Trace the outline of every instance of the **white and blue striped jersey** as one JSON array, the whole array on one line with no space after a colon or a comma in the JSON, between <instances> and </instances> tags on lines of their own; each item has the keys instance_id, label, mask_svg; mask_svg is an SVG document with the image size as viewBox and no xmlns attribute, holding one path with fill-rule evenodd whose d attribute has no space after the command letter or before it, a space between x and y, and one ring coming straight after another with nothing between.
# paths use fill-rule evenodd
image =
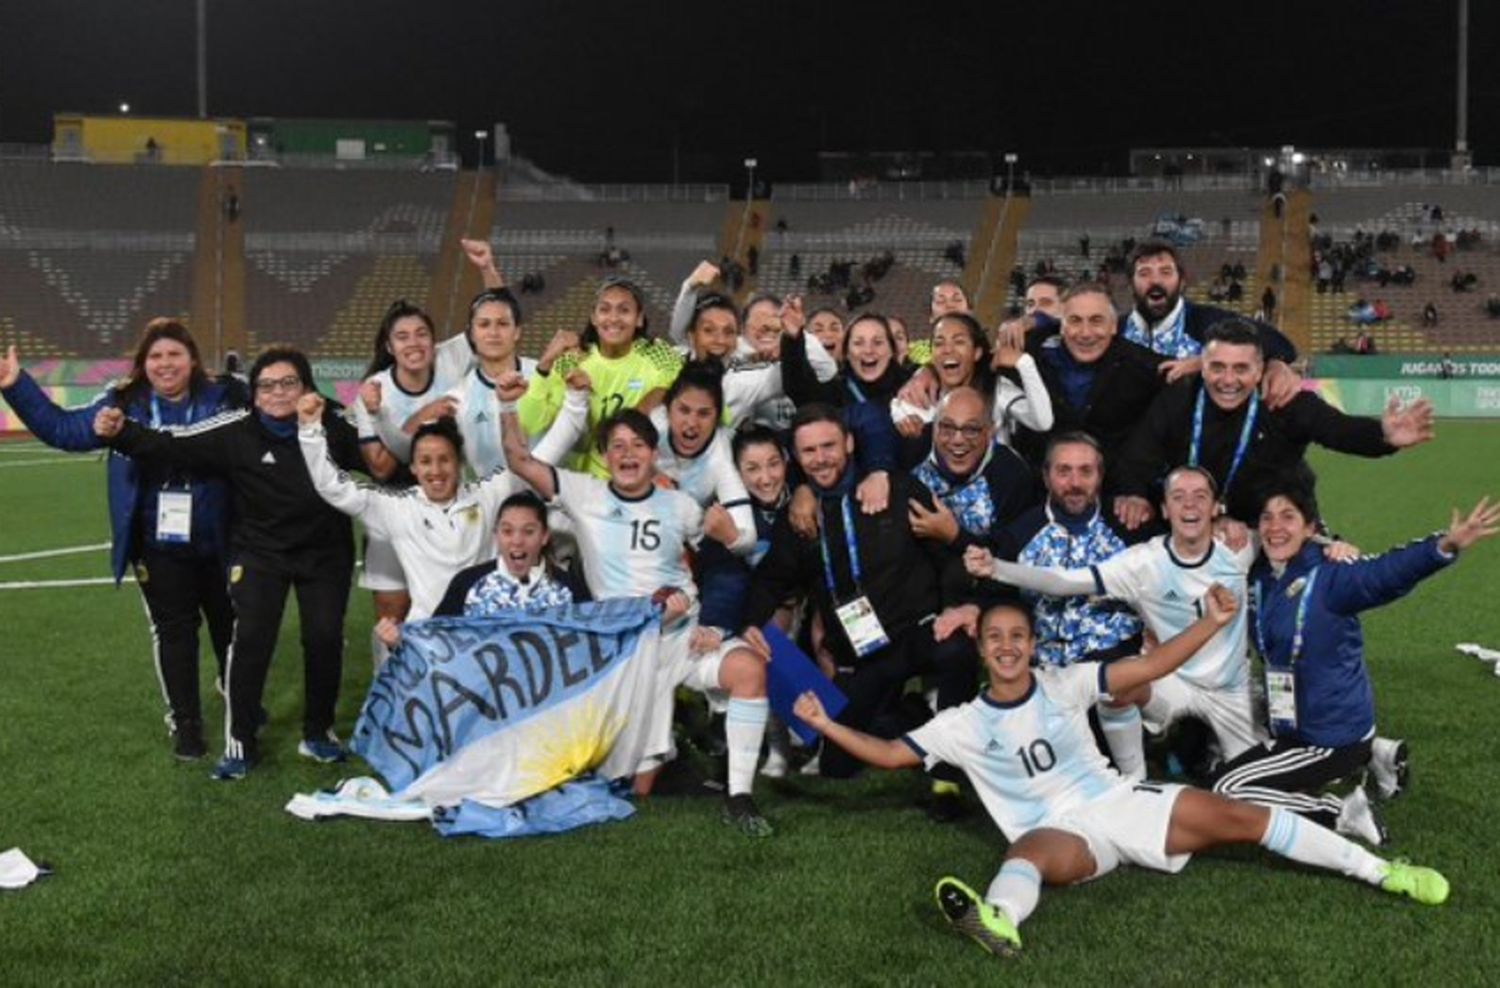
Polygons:
<instances>
[{"instance_id":1,"label":"white and blue striped jersey","mask_svg":"<svg viewBox=\"0 0 1500 988\"><path fill-rule=\"evenodd\" d=\"M502 447L499 420L499 400L494 389L494 384L477 365L446 393L456 404L456 419L464 441L465 460L476 477L484 477L506 465ZM537 361L531 358L519 358L520 373L529 380L534 372Z\"/></svg>"},{"instance_id":2,"label":"white and blue striped jersey","mask_svg":"<svg viewBox=\"0 0 1500 988\"><path fill-rule=\"evenodd\" d=\"M583 562L587 584L595 600L650 596L663 587L675 587L696 601L697 592L685 553L702 538L703 509L689 495L655 486L640 498L628 499L617 494L607 482L583 473L556 469L558 501L574 525L574 533Z\"/></svg>"},{"instance_id":3,"label":"white and blue striped jersey","mask_svg":"<svg viewBox=\"0 0 1500 988\"><path fill-rule=\"evenodd\" d=\"M1164 641L1184 631L1202 616L1202 601L1212 583L1220 583L1232 592L1240 605L1232 621L1219 631L1174 674L1205 690L1239 689L1248 686L1248 574L1256 552L1253 541L1237 553L1214 539L1206 556L1195 562L1185 562L1174 555L1169 536L1163 535L1132 547L1090 568L1097 593L1125 601L1138 611L1157 640Z\"/></svg>"},{"instance_id":4,"label":"white and blue striped jersey","mask_svg":"<svg viewBox=\"0 0 1500 988\"><path fill-rule=\"evenodd\" d=\"M1032 686L1021 699L1003 704L984 692L973 701L944 710L902 739L930 768L943 761L963 769L993 820L1011 842L1059 817L1131 785L1111 767L1100 752L1088 724L1088 712L1105 692L1105 664L1088 663L1064 667L1039 667L1032 670Z\"/></svg>"},{"instance_id":5,"label":"white and blue striped jersey","mask_svg":"<svg viewBox=\"0 0 1500 988\"><path fill-rule=\"evenodd\" d=\"M672 442L666 409L659 406L650 414L659 436L656 468L658 475L671 481L677 490L690 496L704 509L717 502L729 512L739 532L739 538L729 548L737 554L746 555L754 549L757 538L755 520L748 493L733 460L732 441L724 428L718 428L710 441L694 456L679 455Z\"/></svg>"},{"instance_id":6,"label":"white and blue striped jersey","mask_svg":"<svg viewBox=\"0 0 1500 988\"><path fill-rule=\"evenodd\" d=\"M393 366L368 377L381 385L381 414L398 426L405 423L418 410L448 393L463 377L471 363L472 353L464 336L460 334L438 345L432 375L427 388L420 392L407 391L396 382ZM378 426L377 417L367 410L362 400L357 398L353 403L355 422L360 443L383 441L382 433ZM409 440L392 448L388 443L391 453L404 462L409 458Z\"/></svg>"}]
</instances>

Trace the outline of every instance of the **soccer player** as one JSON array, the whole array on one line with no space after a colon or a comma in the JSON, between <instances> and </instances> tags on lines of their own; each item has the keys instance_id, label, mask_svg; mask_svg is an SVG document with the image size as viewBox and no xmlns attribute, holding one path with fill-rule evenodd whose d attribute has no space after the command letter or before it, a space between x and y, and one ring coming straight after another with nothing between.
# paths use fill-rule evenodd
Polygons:
<instances>
[{"instance_id":1,"label":"soccer player","mask_svg":"<svg viewBox=\"0 0 1500 988\"><path fill-rule=\"evenodd\" d=\"M506 458L511 470L548 501L555 498L573 522L589 590L596 599L651 597L663 605L659 687L650 709L628 714L650 718L650 731L636 791L648 792L656 768L673 758L672 723L673 694L678 685L688 685L727 707L728 785L723 819L748 836L769 837L774 830L755 805L751 791L768 715L764 653L698 625L696 587L685 553L706 535L728 546L739 539L738 529L722 506L706 513L691 496L656 484L657 430L637 408L619 411L602 422L596 441L609 481L549 466L526 450L514 404L527 391L518 374L498 381Z\"/></svg>"},{"instance_id":2,"label":"soccer player","mask_svg":"<svg viewBox=\"0 0 1500 988\"><path fill-rule=\"evenodd\" d=\"M1386 861L1334 833L1285 811L1242 803L1183 785L1133 783L1110 770L1088 730L1086 712L1101 696L1131 691L1172 672L1239 615L1239 601L1223 587L1211 585L1200 602L1204 613L1183 632L1144 655L1106 665L1031 668L1034 644L1029 610L1017 602L1001 602L987 610L979 623L980 647L989 685L978 699L940 713L928 723L895 741L877 738L830 720L814 692L798 698L795 715L852 755L876 767L896 769L945 762L963 767L1010 845L1003 865L983 896L955 877L941 878L934 891L947 921L992 953L1008 957L1021 949L1020 927L1038 904L1041 884L1068 885L1101 877L1125 862L1176 874L1195 853L1226 845L1254 843L1304 865L1333 870L1429 905L1446 901L1449 883L1433 869Z\"/></svg>"}]
</instances>

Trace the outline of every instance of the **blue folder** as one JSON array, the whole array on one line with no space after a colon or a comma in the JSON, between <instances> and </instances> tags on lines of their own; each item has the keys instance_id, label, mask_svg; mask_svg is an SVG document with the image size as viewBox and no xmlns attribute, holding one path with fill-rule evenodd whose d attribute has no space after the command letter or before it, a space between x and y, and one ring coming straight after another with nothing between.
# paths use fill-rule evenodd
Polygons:
<instances>
[{"instance_id":1,"label":"blue folder","mask_svg":"<svg viewBox=\"0 0 1500 988\"><path fill-rule=\"evenodd\" d=\"M813 744L818 734L792 713L793 704L802 693L811 690L818 696L830 718L836 718L848 704L847 698L821 671L813 661L775 625L768 623L761 629L771 650L771 660L767 668L767 693L771 708L806 744Z\"/></svg>"}]
</instances>

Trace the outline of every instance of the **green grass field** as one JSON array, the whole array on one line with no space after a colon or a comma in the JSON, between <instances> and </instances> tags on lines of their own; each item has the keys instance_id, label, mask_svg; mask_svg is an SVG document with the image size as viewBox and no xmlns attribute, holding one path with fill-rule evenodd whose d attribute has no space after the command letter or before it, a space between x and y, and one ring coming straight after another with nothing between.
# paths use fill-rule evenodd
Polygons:
<instances>
[{"instance_id":1,"label":"green grass field","mask_svg":"<svg viewBox=\"0 0 1500 988\"><path fill-rule=\"evenodd\" d=\"M1451 646L1472 639L1500 648L1500 544L1484 544L1459 566L1364 622L1385 733L1412 744L1413 785L1387 812L1395 853L1441 868L1454 885L1448 905L1428 909L1331 875L1306 873L1252 849L1200 857L1179 877L1127 870L1088 887L1048 892L1025 930L1026 956L1002 964L948 931L931 901L933 881L951 872L982 888L999 865L1004 841L985 817L939 828L914 803L924 784L915 774L892 774L849 783L799 779L757 787L779 836L752 843L721 826L715 800L654 800L631 820L556 838L511 842L445 841L424 824L302 823L281 810L292 793L331 785L360 767L316 766L295 757L302 677L295 620L288 619L268 690L267 761L242 784L210 783L208 762L183 765L171 759L140 601L133 586L0 591L0 849L18 845L57 874L21 892L0 893L0 986L71 983L119 985L433 983L570 984L1194 984L1500 984L1500 731L1500 678ZM1374 551L1446 524L1448 508L1500 490L1500 424L1442 423L1438 442L1383 462L1319 456L1321 503L1338 531ZM61 457L34 446L0 445L0 556L107 541L103 469L94 457ZM347 736L369 678L367 595L355 591L339 729ZM0 564L0 582L106 576L107 556L102 552ZM206 684L206 713L217 718L223 706Z\"/></svg>"}]
</instances>

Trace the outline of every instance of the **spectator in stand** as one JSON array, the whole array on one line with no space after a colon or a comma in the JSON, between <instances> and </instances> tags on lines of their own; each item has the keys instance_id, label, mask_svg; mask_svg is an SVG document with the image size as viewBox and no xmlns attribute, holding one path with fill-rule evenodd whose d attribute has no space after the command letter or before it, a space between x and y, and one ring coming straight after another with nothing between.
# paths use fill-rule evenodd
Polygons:
<instances>
[{"instance_id":1,"label":"spectator in stand","mask_svg":"<svg viewBox=\"0 0 1500 988\"><path fill-rule=\"evenodd\" d=\"M1439 313L1434 303L1429 300L1424 307L1422 314L1422 322L1424 326L1429 327L1437 326L1439 322Z\"/></svg>"},{"instance_id":2,"label":"spectator in stand","mask_svg":"<svg viewBox=\"0 0 1500 988\"><path fill-rule=\"evenodd\" d=\"M1261 321L1271 324L1274 320L1277 303L1277 298L1274 288L1268 284L1263 291L1261 298Z\"/></svg>"},{"instance_id":3,"label":"spectator in stand","mask_svg":"<svg viewBox=\"0 0 1500 988\"><path fill-rule=\"evenodd\" d=\"M1500 318L1500 293L1491 292L1487 298L1485 304L1485 311L1488 317L1492 319Z\"/></svg>"}]
</instances>

